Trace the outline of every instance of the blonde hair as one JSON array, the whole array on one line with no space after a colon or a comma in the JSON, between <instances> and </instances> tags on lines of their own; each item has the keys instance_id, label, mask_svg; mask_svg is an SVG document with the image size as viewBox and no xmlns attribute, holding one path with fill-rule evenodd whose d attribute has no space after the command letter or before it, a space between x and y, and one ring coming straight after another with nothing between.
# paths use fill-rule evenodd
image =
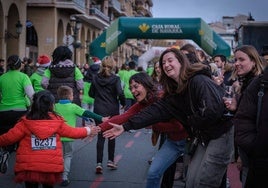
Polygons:
<instances>
[{"instance_id":1,"label":"blonde hair","mask_svg":"<svg viewBox=\"0 0 268 188\"><path fill-rule=\"evenodd\" d=\"M104 77L108 77L108 76L112 75L115 64L115 59L114 61L113 57L109 56L106 56L106 57L102 59L101 67L100 72L100 74L104 76Z\"/></svg>"},{"instance_id":2,"label":"blonde hair","mask_svg":"<svg viewBox=\"0 0 268 188\"><path fill-rule=\"evenodd\" d=\"M243 46L236 48L234 52L235 54L238 51L240 51L246 54L250 59L250 60L255 62L255 66L252 68L251 72L256 76L261 74L263 70L264 69L263 64L259 55L258 52L254 46L250 45L243 45ZM237 77L237 73L236 70L234 70L232 76L232 78L236 78Z\"/></svg>"}]
</instances>

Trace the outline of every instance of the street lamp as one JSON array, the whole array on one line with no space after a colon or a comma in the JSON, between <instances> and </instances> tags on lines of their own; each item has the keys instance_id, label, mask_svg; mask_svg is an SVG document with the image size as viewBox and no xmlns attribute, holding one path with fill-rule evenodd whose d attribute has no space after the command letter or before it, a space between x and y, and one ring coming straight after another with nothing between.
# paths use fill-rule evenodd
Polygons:
<instances>
[{"instance_id":1,"label":"street lamp","mask_svg":"<svg viewBox=\"0 0 268 188\"><path fill-rule=\"evenodd\" d=\"M76 17L72 16L70 17L71 27L73 31L73 35L74 41L72 44L74 49L74 61L75 65L77 63L76 60L76 49L80 47L81 46L81 42L78 39L78 32L82 26L82 22Z\"/></svg>"},{"instance_id":2,"label":"street lamp","mask_svg":"<svg viewBox=\"0 0 268 188\"><path fill-rule=\"evenodd\" d=\"M18 35L15 35L10 32L6 30L5 33L5 39L10 39L11 38L18 39L20 35L22 32L23 25L21 23L19 19L18 21L15 25L16 29L16 34Z\"/></svg>"}]
</instances>

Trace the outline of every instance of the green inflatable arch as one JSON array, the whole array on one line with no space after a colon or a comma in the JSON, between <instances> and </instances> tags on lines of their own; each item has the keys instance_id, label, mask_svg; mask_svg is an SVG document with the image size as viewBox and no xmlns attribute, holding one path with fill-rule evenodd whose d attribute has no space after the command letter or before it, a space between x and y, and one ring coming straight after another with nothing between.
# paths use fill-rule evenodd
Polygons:
<instances>
[{"instance_id":1,"label":"green inflatable arch","mask_svg":"<svg viewBox=\"0 0 268 188\"><path fill-rule=\"evenodd\" d=\"M137 17L120 17L114 21L107 29L90 44L89 53L91 56L95 56L101 59L106 56L111 54L114 50L128 39L191 39L197 44L208 54L212 56L216 54L222 54L228 57L230 56L231 50L230 46L217 34L200 18L159 18Z\"/></svg>"}]
</instances>

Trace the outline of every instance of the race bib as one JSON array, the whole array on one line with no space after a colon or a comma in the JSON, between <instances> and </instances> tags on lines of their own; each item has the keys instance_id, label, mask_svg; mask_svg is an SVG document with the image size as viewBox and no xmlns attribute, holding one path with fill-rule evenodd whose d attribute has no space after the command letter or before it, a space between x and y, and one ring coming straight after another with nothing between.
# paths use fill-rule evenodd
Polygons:
<instances>
[{"instance_id":1,"label":"race bib","mask_svg":"<svg viewBox=\"0 0 268 188\"><path fill-rule=\"evenodd\" d=\"M56 149L56 135L54 135L45 139L40 139L36 137L36 136L32 134L31 137L31 144L32 150L43 150Z\"/></svg>"}]
</instances>

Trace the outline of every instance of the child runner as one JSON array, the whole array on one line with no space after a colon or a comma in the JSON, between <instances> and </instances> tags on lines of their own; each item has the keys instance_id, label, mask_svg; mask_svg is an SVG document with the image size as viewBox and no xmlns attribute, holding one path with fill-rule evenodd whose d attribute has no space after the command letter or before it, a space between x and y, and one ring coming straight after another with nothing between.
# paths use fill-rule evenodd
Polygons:
<instances>
[{"instance_id":1,"label":"child runner","mask_svg":"<svg viewBox=\"0 0 268 188\"><path fill-rule=\"evenodd\" d=\"M72 102L73 98L73 90L71 87L67 86L60 86L57 91L59 102L55 104L55 111L65 119L67 124L71 126L71 127L75 127L76 125L76 121L78 116L82 116L87 118L91 118L98 121L102 122L108 120L108 118L107 117L103 117L88 110L84 109ZM64 167L63 178L62 176L63 181L61 182L61 186L65 186L69 185L70 182L68 177L70 170L72 157L73 155L73 140L74 139L62 137L61 139L63 147Z\"/></svg>"},{"instance_id":2,"label":"child runner","mask_svg":"<svg viewBox=\"0 0 268 188\"><path fill-rule=\"evenodd\" d=\"M0 147L19 142L20 143L17 149L15 167L15 181L20 183L25 181L25 188L38 188L39 183L43 185L43 188L53 188L54 184L62 180L63 166L62 144L59 137L83 138L87 136L95 136L100 130L96 127L73 128L67 125L62 117L56 114L53 109L55 100L53 95L49 91L45 90L34 94L31 109L26 115L22 117L16 125L6 133L0 136Z\"/></svg>"}]
</instances>

